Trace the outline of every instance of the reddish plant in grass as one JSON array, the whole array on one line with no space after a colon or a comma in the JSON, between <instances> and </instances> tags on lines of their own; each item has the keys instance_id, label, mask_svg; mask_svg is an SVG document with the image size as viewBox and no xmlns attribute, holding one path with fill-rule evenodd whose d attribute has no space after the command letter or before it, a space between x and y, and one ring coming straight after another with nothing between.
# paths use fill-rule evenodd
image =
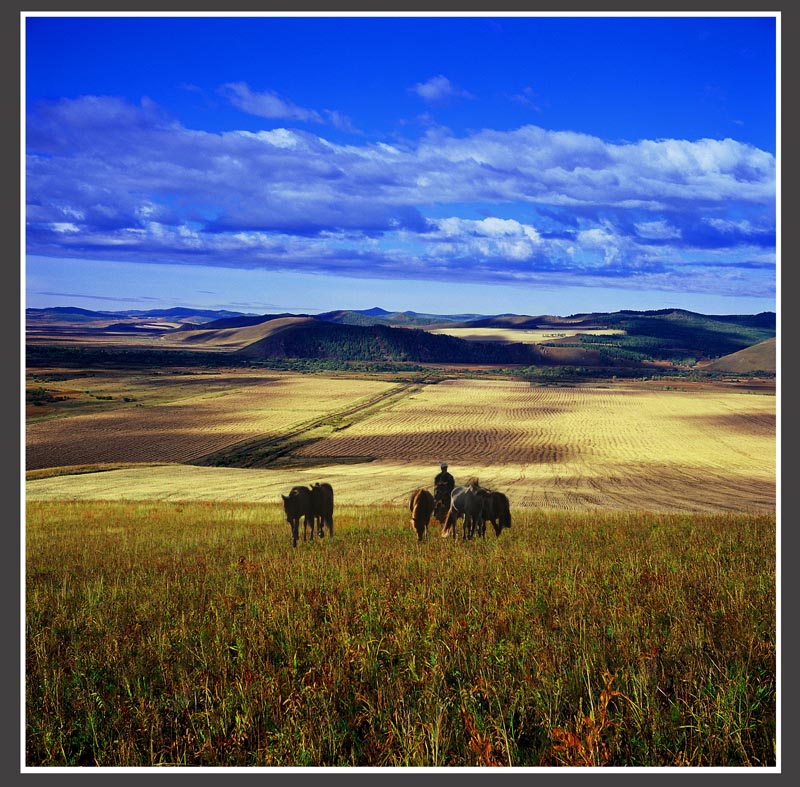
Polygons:
<instances>
[{"instance_id":1,"label":"reddish plant in grass","mask_svg":"<svg viewBox=\"0 0 800 787\"><path fill-rule=\"evenodd\" d=\"M611 700L618 696L627 699L620 691L611 688L616 677L606 672L603 676L605 686L600 692L596 709L588 715L581 715L576 719L575 730L569 730L557 727L551 730L551 736L554 742L553 748L558 764L570 766L602 766L608 764L611 756L606 738L610 730L615 726L615 722L609 718L608 710Z\"/></svg>"}]
</instances>

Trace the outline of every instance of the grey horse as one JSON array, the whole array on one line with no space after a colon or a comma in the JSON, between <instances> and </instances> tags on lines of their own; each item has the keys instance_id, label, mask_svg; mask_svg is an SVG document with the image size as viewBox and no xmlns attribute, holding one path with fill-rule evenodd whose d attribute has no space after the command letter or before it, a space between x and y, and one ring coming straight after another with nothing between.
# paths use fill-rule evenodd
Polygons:
<instances>
[{"instance_id":1,"label":"grey horse","mask_svg":"<svg viewBox=\"0 0 800 787\"><path fill-rule=\"evenodd\" d=\"M459 519L464 518L463 531L463 539L467 540L477 534L482 536L485 532L484 504L487 491L480 487L477 479L473 479L467 486L457 486L452 490L450 508L445 518L441 536L446 537L452 534L455 538L456 532L456 525Z\"/></svg>"}]
</instances>

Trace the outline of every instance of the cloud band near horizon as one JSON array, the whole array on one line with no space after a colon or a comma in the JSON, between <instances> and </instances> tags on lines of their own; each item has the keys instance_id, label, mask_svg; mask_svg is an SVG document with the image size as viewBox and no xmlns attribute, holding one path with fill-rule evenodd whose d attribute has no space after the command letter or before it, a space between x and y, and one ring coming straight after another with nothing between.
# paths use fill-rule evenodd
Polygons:
<instances>
[{"instance_id":1,"label":"cloud band near horizon","mask_svg":"<svg viewBox=\"0 0 800 787\"><path fill-rule=\"evenodd\" d=\"M213 265L246 269L262 268L388 279L393 277L526 284L575 284L774 297L776 254L776 160L771 154L732 139L605 141L589 135L528 125L505 131L484 128L458 137L445 128L432 128L418 140L337 143L309 131L284 127L255 132L235 130L219 133L186 128L149 100L136 105L111 97L89 96L40 104L26 118L26 253L51 257ZM255 93L242 83L230 83L225 89L231 101L260 116L335 125L335 113L302 108L273 94ZM427 86L431 96L446 89L441 82Z\"/></svg>"}]
</instances>

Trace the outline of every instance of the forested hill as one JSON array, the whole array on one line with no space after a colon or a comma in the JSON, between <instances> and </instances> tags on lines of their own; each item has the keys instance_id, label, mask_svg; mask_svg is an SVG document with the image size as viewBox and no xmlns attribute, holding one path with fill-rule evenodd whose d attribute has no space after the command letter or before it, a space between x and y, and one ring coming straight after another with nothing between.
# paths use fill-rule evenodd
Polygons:
<instances>
[{"instance_id":1,"label":"forested hill","mask_svg":"<svg viewBox=\"0 0 800 787\"><path fill-rule=\"evenodd\" d=\"M238 355L254 358L276 358L285 357L345 360L380 361L409 361L425 363L525 364L551 363L536 346L519 343L505 344L469 341L446 335L439 335L420 330L387 327L383 325L361 326L340 324L311 320L291 329L272 334L237 351Z\"/></svg>"},{"instance_id":2,"label":"forested hill","mask_svg":"<svg viewBox=\"0 0 800 787\"><path fill-rule=\"evenodd\" d=\"M67 338L132 335L164 345L175 342L201 351L206 348L238 353L241 360L290 358L341 361L600 366L613 367L667 364L690 368L726 356L776 337L776 313L770 312L748 315L706 315L679 309L578 313L566 316L501 314L483 318L476 315L439 315L410 312L390 312L380 309L328 312L314 316L284 313L263 315L171 309L143 313L97 312L74 308L26 309L27 343ZM557 334L538 345L530 344L524 332L547 329ZM502 329L502 337L484 341L479 331L486 328ZM468 340L446 329L476 328Z\"/></svg>"}]
</instances>

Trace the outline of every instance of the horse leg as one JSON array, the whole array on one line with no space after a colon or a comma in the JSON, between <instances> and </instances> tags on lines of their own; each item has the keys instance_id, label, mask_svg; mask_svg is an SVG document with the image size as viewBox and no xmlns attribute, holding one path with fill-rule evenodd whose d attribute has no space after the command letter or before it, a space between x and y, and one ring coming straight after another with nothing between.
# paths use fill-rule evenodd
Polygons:
<instances>
[{"instance_id":1,"label":"horse leg","mask_svg":"<svg viewBox=\"0 0 800 787\"><path fill-rule=\"evenodd\" d=\"M441 535L442 538L447 537L450 535L449 531L452 526L451 519L451 511L453 511L449 509L444 519Z\"/></svg>"},{"instance_id":2,"label":"horse leg","mask_svg":"<svg viewBox=\"0 0 800 787\"><path fill-rule=\"evenodd\" d=\"M446 537L452 535L453 539L456 540L458 532L458 523L460 516L459 512L454 508L450 508L446 515L442 532L442 537Z\"/></svg>"}]
</instances>

